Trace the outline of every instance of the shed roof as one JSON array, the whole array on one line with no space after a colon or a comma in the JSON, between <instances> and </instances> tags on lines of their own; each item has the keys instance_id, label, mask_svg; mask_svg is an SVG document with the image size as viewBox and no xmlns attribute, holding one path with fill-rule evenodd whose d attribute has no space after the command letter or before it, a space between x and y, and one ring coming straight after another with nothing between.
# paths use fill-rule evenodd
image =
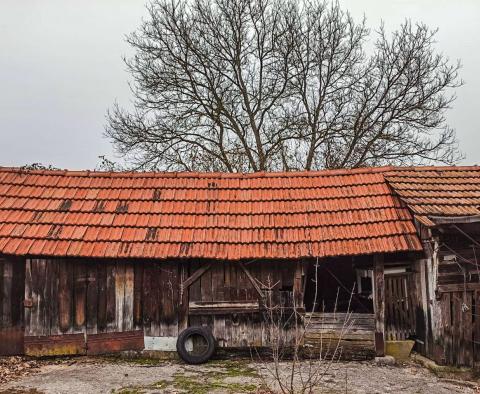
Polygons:
<instances>
[{"instance_id":1,"label":"shed roof","mask_svg":"<svg viewBox=\"0 0 480 394\"><path fill-rule=\"evenodd\" d=\"M480 199L480 171L477 167L444 169L379 167L375 168L305 172L237 174L211 173L124 173L75 171L27 171L17 168L0 168L0 253L22 255L130 258L199 258L230 259L319 257L422 250L410 212L399 196L418 214L428 203L420 204L416 199L429 196L408 194L418 190L432 192L437 181L432 180L432 189L421 189L433 173L444 170L450 185L463 185L462 180L468 181L469 203ZM440 195L432 198L453 198L452 202L438 205L450 207L458 203L456 195ZM388 186L385 177L395 191ZM465 177L457 176L460 171Z\"/></svg>"},{"instance_id":2,"label":"shed roof","mask_svg":"<svg viewBox=\"0 0 480 394\"><path fill-rule=\"evenodd\" d=\"M448 222L448 218L453 221L457 218L479 217L480 213L480 167L476 166L464 167L453 167L408 167L402 168L398 167L386 172L385 176L388 183L399 197L405 202L419 221L428 226L433 226L439 223Z\"/></svg>"}]
</instances>

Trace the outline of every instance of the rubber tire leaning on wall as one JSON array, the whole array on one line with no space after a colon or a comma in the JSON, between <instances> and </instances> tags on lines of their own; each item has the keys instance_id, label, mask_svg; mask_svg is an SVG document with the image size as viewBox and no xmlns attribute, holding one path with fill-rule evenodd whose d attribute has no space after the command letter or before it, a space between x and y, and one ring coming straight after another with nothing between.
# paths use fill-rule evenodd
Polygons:
<instances>
[{"instance_id":1,"label":"rubber tire leaning on wall","mask_svg":"<svg viewBox=\"0 0 480 394\"><path fill-rule=\"evenodd\" d=\"M189 327L180 333L176 343L177 352L182 360L189 364L201 364L207 362L213 355L215 351L216 346L215 339L209 329L204 327ZM186 347L187 340L194 335L202 336L206 342L207 346L205 351L198 355L193 354L189 353Z\"/></svg>"}]
</instances>

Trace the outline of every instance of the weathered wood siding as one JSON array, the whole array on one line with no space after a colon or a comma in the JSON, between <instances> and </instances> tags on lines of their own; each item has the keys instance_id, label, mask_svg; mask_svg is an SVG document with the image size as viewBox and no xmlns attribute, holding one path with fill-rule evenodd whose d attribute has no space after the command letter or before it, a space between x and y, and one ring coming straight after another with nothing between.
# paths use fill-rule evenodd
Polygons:
<instances>
[{"instance_id":1,"label":"weathered wood siding","mask_svg":"<svg viewBox=\"0 0 480 394\"><path fill-rule=\"evenodd\" d=\"M177 267L175 263L97 261L46 259L28 259L26 263L26 282L25 297L32 302L32 308L26 308L26 336L33 336L82 333L94 334L98 333L131 331L140 328L145 328L146 334L160 336L177 335L177 298L178 292Z\"/></svg>"},{"instance_id":2,"label":"weathered wood siding","mask_svg":"<svg viewBox=\"0 0 480 394\"><path fill-rule=\"evenodd\" d=\"M5 355L14 355L23 353L23 303L24 283L25 267L24 260L17 258L6 257L0 259L0 354Z\"/></svg>"},{"instance_id":3,"label":"weathered wood siding","mask_svg":"<svg viewBox=\"0 0 480 394\"><path fill-rule=\"evenodd\" d=\"M298 285L298 293L303 299L303 270L297 268L301 264L294 261L272 262L254 262L245 266L245 271L237 262L211 262L211 268L204 273L189 288L189 326L202 325L209 326L221 346L229 347L258 346L265 346L268 342L265 317L260 309L261 297L258 290L275 303L287 306L293 302L292 297L294 287ZM189 275L193 274L208 262L192 262L190 266ZM212 308L204 309L207 305ZM252 285L253 280L257 286Z\"/></svg>"},{"instance_id":4,"label":"weathered wood siding","mask_svg":"<svg viewBox=\"0 0 480 394\"><path fill-rule=\"evenodd\" d=\"M457 229L453 227L446 227L444 231L436 236L436 252L432 257L433 265L436 269L434 277L434 301L431 306L433 338L432 356L438 363L460 366L474 366L480 362L480 250L478 243L480 239L480 224L469 224L468 226ZM463 230L468 236L462 234Z\"/></svg>"},{"instance_id":5,"label":"weathered wood siding","mask_svg":"<svg viewBox=\"0 0 480 394\"><path fill-rule=\"evenodd\" d=\"M307 313L305 317L305 343L312 352L311 356L315 357L319 357L319 352L322 352L322 356L328 358L354 360L364 360L373 358L375 354L375 315L366 313L337 313Z\"/></svg>"},{"instance_id":6,"label":"weathered wood siding","mask_svg":"<svg viewBox=\"0 0 480 394\"><path fill-rule=\"evenodd\" d=\"M265 320L261 306L266 297L285 306L292 306L294 288L298 297L299 308L303 298L304 280L303 265L298 262L256 262L244 265L237 262L209 261L166 261L61 259L31 258L26 260L18 272L26 277L19 282L26 285L20 292L21 302L25 297L25 306L16 309L24 318L26 354L37 355L70 354L94 354L131 348L141 348L140 337L176 337L181 330L188 326L201 325L210 327L220 346L266 345ZM2 275L2 285L8 286L10 275ZM182 290L182 283L190 278L190 284Z\"/></svg>"},{"instance_id":7,"label":"weathered wood siding","mask_svg":"<svg viewBox=\"0 0 480 394\"><path fill-rule=\"evenodd\" d=\"M417 350L439 363L460 366L476 366L480 360L480 260L480 225L476 223L453 225L444 225L437 229L427 228L417 223L418 229L423 241L425 252L425 259L415 261L414 278L416 293L414 301L416 324Z\"/></svg>"},{"instance_id":8,"label":"weathered wood siding","mask_svg":"<svg viewBox=\"0 0 480 394\"><path fill-rule=\"evenodd\" d=\"M177 265L169 262L117 261L106 260L102 261L66 259L26 259L25 297L28 307L25 308L25 332L27 353L36 355L97 353L110 350L122 350L122 343L128 348L139 348L144 335L155 336L175 336L178 332L176 307L178 290ZM117 333L129 333L122 336Z\"/></svg>"}]
</instances>

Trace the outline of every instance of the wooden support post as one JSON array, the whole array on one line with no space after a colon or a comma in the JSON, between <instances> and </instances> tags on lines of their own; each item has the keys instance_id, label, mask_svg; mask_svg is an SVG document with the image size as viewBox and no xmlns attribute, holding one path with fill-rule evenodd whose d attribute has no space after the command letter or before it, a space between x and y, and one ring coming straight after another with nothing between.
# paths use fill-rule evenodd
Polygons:
<instances>
[{"instance_id":1,"label":"wooden support post","mask_svg":"<svg viewBox=\"0 0 480 394\"><path fill-rule=\"evenodd\" d=\"M375 347L377 356L384 356L385 352L384 338L385 336L385 295L384 272L384 256L381 254L374 255L373 268L374 307L375 319Z\"/></svg>"}]
</instances>

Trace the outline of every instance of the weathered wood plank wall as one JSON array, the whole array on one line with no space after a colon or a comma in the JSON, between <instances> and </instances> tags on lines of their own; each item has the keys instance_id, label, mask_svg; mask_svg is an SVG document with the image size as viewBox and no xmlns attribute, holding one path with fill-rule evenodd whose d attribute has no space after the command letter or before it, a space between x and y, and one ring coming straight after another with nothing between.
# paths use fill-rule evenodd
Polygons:
<instances>
[{"instance_id":1,"label":"weathered wood plank wall","mask_svg":"<svg viewBox=\"0 0 480 394\"><path fill-rule=\"evenodd\" d=\"M113 350L121 347L118 341L132 342L130 334L139 332L148 337L176 337L181 329L189 325L202 325L210 327L221 346L266 345L265 319L260 308L264 294L272 298L275 303L293 303L292 291L295 287L301 301L304 288L303 266L296 262L254 262L245 266L235 262L211 261L128 261L69 259L27 259L25 267L25 333L27 353L32 355L97 353L102 351L102 343ZM188 286L181 290L182 281L188 282L193 277ZM135 339L140 334L132 334ZM124 333L121 339L118 333Z\"/></svg>"},{"instance_id":2,"label":"weathered wood plank wall","mask_svg":"<svg viewBox=\"0 0 480 394\"><path fill-rule=\"evenodd\" d=\"M479 260L480 254L480 226L477 222L463 225L446 225L438 229L430 229L420 226L422 237L425 247L426 258L415 263L415 269L414 282L417 287L415 301L417 338L421 339L423 344L418 343L417 350L441 364L446 364L460 366L475 366L480 360L480 274Z\"/></svg>"},{"instance_id":3,"label":"weathered wood plank wall","mask_svg":"<svg viewBox=\"0 0 480 394\"><path fill-rule=\"evenodd\" d=\"M362 313L318 313L307 313L305 317L305 344L310 345L311 357L319 357L319 351L326 358L353 360L364 360L373 358L375 355L375 318L374 314Z\"/></svg>"},{"instance_id":4,"label":"weathered wood plank wall","mask_svg":"<svg viewBox=\"0 0 480 394\"><path fill-rule=\"evenodd\" d=\"M177 331L176 311L178 282L176 264L168 262L158 263L71 260L49 259L27 259L26 264L27 275L25 297L33 306L26 309L26 318L25 335L30 336L39 336L82 333L93 334L111 332L123 332L144 327L147 335L159 336L176 335Z\"/></svg>"},{"instance_id":5,"label":"weathered wood plank wall","mask_svg":"<svg viewBox=\"0 0 480 394\"><path fill-rule=\"evenodd\" d=\"M189 325L203 325L211 327L213 333L219 342L220 346L231 347L258 346L264 346L268 344L266 325L266 320L260 309L262 299L258 293L259 289L266 296L271 298L275 303L280 303L292 294L294 286L303 291L302 284L295 285L295 274L298 263L294 261L284 262L267 262L254 262L245 266L245 271L237 262L211 262L211 268L201 275L189 288ZM189 272L190 276L203 267L205 263L191 262ZM296 281L303 280L300 273ZM255 287L252 280L256 283Z\"/></svg>"}]
</instances>

